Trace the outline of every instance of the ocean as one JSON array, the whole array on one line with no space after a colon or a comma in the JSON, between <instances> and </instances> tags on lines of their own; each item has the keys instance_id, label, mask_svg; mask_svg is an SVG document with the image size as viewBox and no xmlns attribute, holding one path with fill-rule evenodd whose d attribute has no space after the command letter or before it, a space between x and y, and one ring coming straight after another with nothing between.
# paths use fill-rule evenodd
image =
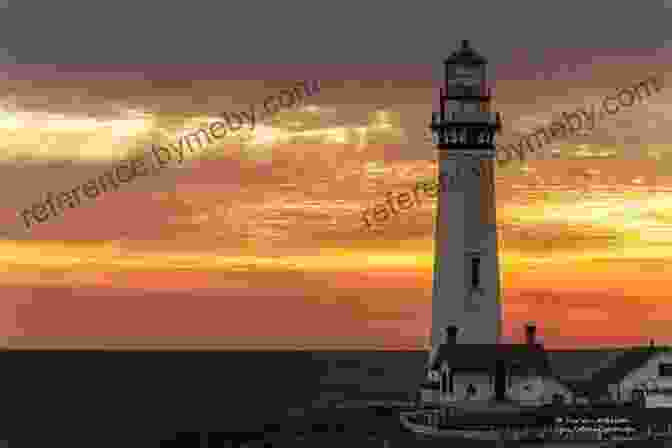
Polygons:
<instances>
[{"instance_id":1,"label":"ocean","mask_svg":"<svg viewBox=\"0 0 672 448\"><path fill-rule=\"evenodd\" d=\"M3 353L2 413L0 417L0 441L7 440L10 448L32 447L201 447L377 447L382 448L495 446L493 442L437 439L428 439L402 430L396 413L371 406L376 404L413 401L422 379L427 353L422 351L182 351L178 352L158 351L107 352L85 351L12 351ZM666 446L660 440L636 446ZM582 448L580 443L571 443L574 448Z\"/></svg>"},{"instance_id":2,"label":"ocean","mask_svg":"<svg viewBox=\"0 0 672 448\"><path fill-rule=\"evenodd\" d=\"M260 434L268 435L266 442L276 446L298 446L302 443L313 445L318 440L350 440L360 446L407 446L409 434L402 433L395 415L378 415L375 410L360 407L365 402L412 400L423 377L423 366L427 356L425 352L357 351L291 352L232 351L182 352L12 351L4 354L3 372L5 388L2 397L7 414L0 429L0 441L4 437L12 448L23 446L86 446L90 447L171 446L169 440L177 438L174 444L200 433L206 447L232 446L233 440L258 439Z\"/></svg>"}]
</instances>

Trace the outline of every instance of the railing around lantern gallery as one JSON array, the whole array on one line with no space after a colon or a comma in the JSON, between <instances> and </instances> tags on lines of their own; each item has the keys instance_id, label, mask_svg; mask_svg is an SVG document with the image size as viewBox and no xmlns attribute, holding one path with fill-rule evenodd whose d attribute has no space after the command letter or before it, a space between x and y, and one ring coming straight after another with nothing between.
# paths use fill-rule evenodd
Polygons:
<instances>
[{"instance_id":1,"label":"railing around lantern gallery","mask_svg":"<svg viewBox=\"0 0 672 448\"><path fill-rule=\"evenodd\" d=\"M464 123L485 123L494 125L499 121L501 121L501 116L499 112L468 111L454 111L445 113L445 119L453 122ZM434 112L432 116L432 124L438 126L440 123L440 113Z\"/></svg>"},{"instance_id":2,"label":"railing around lantern gallery","mask_svg":"<svg viewBox=\"0 0 672 448\"><path fill-rule=\"evenodd\" d=\"M457 84L459 85L449 85L449 86L447 95L442 87L440 93L442 99L450 99L473 98L490 98L492 91L490 87L485 87L481 84L478 86L467 86Z\"/></svg>"}]
</instances>

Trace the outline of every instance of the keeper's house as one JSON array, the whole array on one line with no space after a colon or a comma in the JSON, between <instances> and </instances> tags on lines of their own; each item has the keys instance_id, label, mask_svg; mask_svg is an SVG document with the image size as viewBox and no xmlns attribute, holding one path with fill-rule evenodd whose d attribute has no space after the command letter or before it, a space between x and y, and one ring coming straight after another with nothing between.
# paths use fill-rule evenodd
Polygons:
<instances>
[{"instance_id":1,"label":"keeper's house","mask_svg":"<svg viewBox=\"0 0 672 448\"><path fill-rule=\"evenodd\" d=\"M596 371L589 379L569 382L580 402L589 403L603 402L638 403L647 407L672 407L672 352L667 348L656 347L652 345L648 347L638 347L626 351L604 367Z\"/></svg>"},{"instance_id":2,"label":"keeper's house","mask_svg":"<svg viewBox=\"0 0 672 448\"><path fill-rule=\"evenodd\" d=\"M526 407L533 407L561 403L565 404L632 403L646 407L672 407L672 350L653 346L613 350L588 350L546 351L543 345L535 342L536 325L526 325L526 344L468 344L460 345L457 341L458 328L453 326L446 329L442 343L431 352L427 368L427 377L420 390L420 400L426 404L447 405L469 401L484 403L506 402Z\"/></svg>"}]
</instances>

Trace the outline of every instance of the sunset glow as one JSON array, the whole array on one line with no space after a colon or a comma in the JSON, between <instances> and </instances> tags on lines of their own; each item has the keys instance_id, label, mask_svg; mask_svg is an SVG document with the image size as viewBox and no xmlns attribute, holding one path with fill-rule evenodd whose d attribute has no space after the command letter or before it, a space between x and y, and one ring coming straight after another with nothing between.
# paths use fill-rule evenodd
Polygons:
<instances>
[{"instance_id":1,"label":"sunset glow","mask_svg":"<svg viewBox=\"0 0 672 448\"><path fill-rule=\"evenodd\" d=\"M263 96L250 89L231 107L217 103L194 107L190 99L156 95L148 87L146 100L123 104L113 99L98 106L105 111L97 114L53 94L48 111L19 105L31 92L17 91L0 114L0 160L8 170L3 182L16 193L9 196L1 214L6 238L1 244L0 264L8 274L0 281L7 290L1 332L13 341L63 336L121 338L148 336L182 338L208 334L226 339L235 322L248 322L257 309L272 306L292 314L293 332L285 325L268 329L275 344L301 335L307 340L389 340L390 346L424 347L430 322L436 200L425 196L420 204L393 217L374 233L364 230L361 211L386 200L386 193L410 191L417 182L437 177L436 150L424 136L432 105L365 106L331 105L323 97L226 136L180 166L174 163L158 173L24 232L16 214L50 192L70 189L134 152L148 151L152 143L168 144L221 118L216 111L243 110ZM662 318L672 312L664 284L672 250L672 151L662 124L669 114L670 89L664 89L653 99L600 124L592 133L549 145L545 154L495 169L505 336L514 339L523 320L541 320L540 333L549 347L574 346L583 339L588 346L629 344L650 338L671 342ZM499 102L496 108L511 118L500 140L509 141L549 119L548 111L568 110L603 95L605 88L591 93L580 89L575 96L551 98L523 107ZM648 129L637 145L614 142L624 134L624 119ZM250 327L236 326L235 334L263 346L265 340ZM105 321L93 305L124 315L124 326ZM516 82L500 81L497 92L516 90ZM337 95L369 95L364 87L360 92L343 90ZM642 321L660 322L642 334ZM435 85L426 81L427 99L435 94ZM146 320L154 312L162 313L162 319ZM202 318L178 319L185 312ZM178 113L179 100L189 112ZM41 163L54 160L64 162L57 166ZM209 315L222 316L216 324ZM301 326L306 319L317 324Z\"/></svg>"}]
</instances>

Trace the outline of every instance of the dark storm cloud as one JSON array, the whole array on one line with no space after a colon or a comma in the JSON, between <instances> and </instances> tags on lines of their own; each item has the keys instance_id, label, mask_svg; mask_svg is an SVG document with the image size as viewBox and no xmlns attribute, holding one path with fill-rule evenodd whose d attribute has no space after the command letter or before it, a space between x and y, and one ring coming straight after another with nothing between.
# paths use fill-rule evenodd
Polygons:
<instances>
[{"instance_id":1,"label":"dark storm cloud","mask_svg":"<svg viewBox=\"0 0 672 448\"><path fill-rule=\"evenodd\" d=\"M351 1L251 2L215 2L211 1L163 2L59 1L21 0L10 2L0 18L0 26L4 52L0 52L1 62L70 64L75 63L147 64L168 63L256 63L279 64L312 63L383 63L434 64L438 56L452 51L458 39L468 38L495 63L508 61L524 48L527 59L542 60L545 48L662 48L669 33L670 9L660 2L567 1L563 2L539 2L528 0L513 3L488 1L423 3L378 1L360 2Z\"/></svg>"}]
</instances>

